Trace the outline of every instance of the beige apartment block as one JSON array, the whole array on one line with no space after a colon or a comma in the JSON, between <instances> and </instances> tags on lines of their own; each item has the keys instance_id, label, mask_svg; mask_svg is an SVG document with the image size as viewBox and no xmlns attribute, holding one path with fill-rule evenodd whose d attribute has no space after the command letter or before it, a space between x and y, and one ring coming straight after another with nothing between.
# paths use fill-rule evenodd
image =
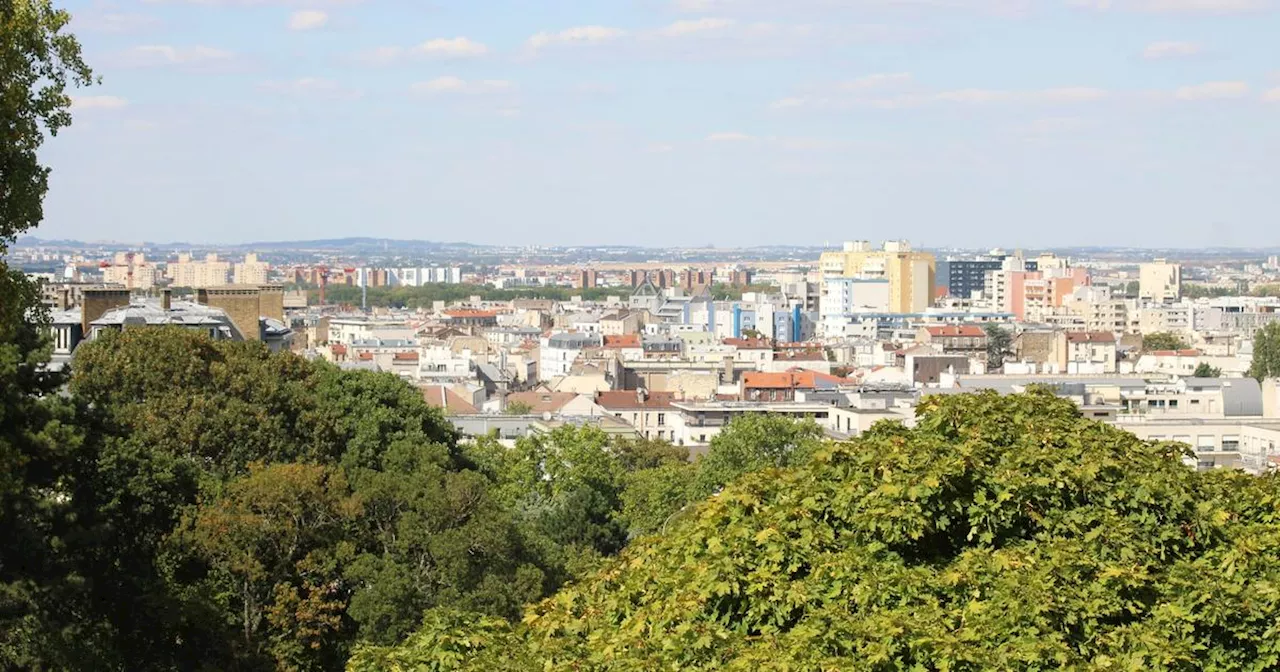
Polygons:
<instances>
[{"instance_id":1,"label":"beige apartment block","mask_svg":"<svg viewBox=\"0 0 1280 672\"><path fill-rule=\"evenodd\" d=\"M850 278L885 279L889 284L889 311L893 313L922 313L931 305L936 269L936 258L931 254L912 250L910 244L904 241L886 241L881 249L874 249L868 241L853 241L844 243L842 250L822 253L819 263L823 278L843 277Z\"/></svg>"},{"instance_id":2,"label":"beige apartment block","mask_svg":"<svg viewBox=\"0 0 1280 672\"><path fill-rule=\"evenodd\" d=\"M220 260L217 254L211 253L207 255L203 261L195 261L189 253L180 253L177 261L168 264L168 275L173 286L195 288L219 287L227 284L231 270L230 262Z\"/></svg>"}]
</instances>

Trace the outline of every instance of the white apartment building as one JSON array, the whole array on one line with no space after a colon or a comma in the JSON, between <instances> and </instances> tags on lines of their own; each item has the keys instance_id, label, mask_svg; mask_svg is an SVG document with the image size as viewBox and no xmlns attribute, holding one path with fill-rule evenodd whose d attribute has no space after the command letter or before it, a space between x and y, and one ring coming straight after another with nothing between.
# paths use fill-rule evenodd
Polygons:
<instances>
[{"instance_id":1,"label":"white apartment building","mask_svg":"<svg viewBox=\"0 0 1280 672\"><path fill-rule=\"evenodd\" d=\"M1145 301L1150 301L1158 303L1172 303L1181 299L1181 265L1177 263L1171 263L1164 259L1157 259L1152 262L1140 265L1139 284L1139 298Z\"/></svg>"},{"instance_id":2,"label":"white apartment building","mask_svg":"<svg viewBox=\"0 0 1280 672\"><path fill-rule=\"evenodd\" d=\"M539 378L545 381L556 377L568 375L581 352L589 347L600 347L602 342L598 335L581 333L559 333L541 339L539 353Z\"/></svg>"}]
</instances>

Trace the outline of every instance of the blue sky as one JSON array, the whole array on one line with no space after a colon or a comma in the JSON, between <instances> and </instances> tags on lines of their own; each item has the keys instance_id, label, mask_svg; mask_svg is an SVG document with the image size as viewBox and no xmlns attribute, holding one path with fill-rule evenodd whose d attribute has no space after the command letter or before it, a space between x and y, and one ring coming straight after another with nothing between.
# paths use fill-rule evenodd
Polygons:
<instances>
[{"instance_id":1,"label":"blue sky","mask_svg":"<svg viewBox=\"0 0 1280 672\"><path fill-rule=\"evenodd\" d=\"M365 235L485 243L695 245L818 244L856 238L904 238L925 246L1041 246L1096 244L1199 247L1280 245L1280 0L67 0L87 57L104 82L77 93L75 126L45 146L54 173L40 236L97 240L235 242Z\"/></svg>"}]
</instances>

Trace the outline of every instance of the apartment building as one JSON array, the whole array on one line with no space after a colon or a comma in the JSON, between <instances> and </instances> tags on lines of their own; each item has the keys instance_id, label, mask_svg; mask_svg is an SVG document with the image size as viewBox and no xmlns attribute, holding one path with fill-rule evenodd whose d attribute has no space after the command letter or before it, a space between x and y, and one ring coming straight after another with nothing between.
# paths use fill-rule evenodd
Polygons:
<instances>
[{"instance_id":1,"label":"apartment building","mask_svg":"<svg viewBox=\"0 0 1280 672\"><path fill-rule=\"evenodd\" d=\"M595 403L609 413L627 422L644 438L654 440L679 441L683 428L679 411L673 405L675 394L668 392L649 392L645 389L598 392L594 398Z\"/></svg>"},{"instance_id":2,"label":"apartment building","mask_svg":"<svg viewBox=\"0 0 1280 672\"><path fill-rule=\"evenodd\" d=\"M180 253L177 261L168 263L166 271L173 287L199 288L216 287L228 284L232 268L231 263L220 259L216 253L208 253L202 261L193 260L191 253Z\"/></svg>"},{"instance_id":3,"label":"apartment building","mask_svg":"<svg viewBox=\"0 0 1280 672\"><path fill-rule=\"evenodd\" d=\"M260 261L256 253L247 253L243 261L235 264L233 274L233 284L242 285L259 285L268 283L270 272L270 264Z\"/></svg>"},{"instance_id":4,"label":"apartment building","mask_svg":"<svg viewBox=\"0 0 1280 672\"><path fill-rule=\"evenodd\" d=\"M847 278L880 279L888 283L888 313L922 313L931 305L936 272L934 255L928 253L912 251L910 244L904 241L885 242L882 249L874 249L868 241L851 241L844 244L842 250L826 252L821 255L819 262L821 278Z\"/></svg>"},{"instance_id":5,"label":"apartment building","mask_svg":"<svg viewBox=\"0 0 1280 672\"><path fill-rule=\"evenodd\" d=\"M1150 263L1141 264L1139 276L1139 298L1144 301L1159 303L1172 303L1181 299L1182 281L1181 264L1169 262L1165 259L1157 259Z\"/></svg>"}]
</instances>

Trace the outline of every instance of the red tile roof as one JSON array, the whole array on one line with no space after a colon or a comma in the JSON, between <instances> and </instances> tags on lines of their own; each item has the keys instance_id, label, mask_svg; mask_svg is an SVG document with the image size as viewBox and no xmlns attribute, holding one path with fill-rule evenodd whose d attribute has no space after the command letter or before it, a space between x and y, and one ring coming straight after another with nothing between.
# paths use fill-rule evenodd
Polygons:
<instances>
[{"instance_id":1,"label":"red tile roof","mask_svg":"<svg viewBox=\"0 0 1280 672\"><path fill-rule=\"evenodd\" d=\"M625 334L623 335L609 335L603 336L603 348L640 348L642 345L639 334Z\"/></svg>"},{"instance_id":2,"label":"red tile roof","mask_svg":"<svg viewBox=\"0 0 1280 672\"><path fill-rule=\"evenodd\" d=\"M393 354L393 361L419 361L419 353L415 352L402 352Z\"/></svg>"},{"instance_id":3,"label":"red tile roof","mask_svg":"<svg viewBox=\"0 0 1280 672\"><path fill-rule=\"evenodd\" d=\"M1108 332L1070 332L1066 334L1066 338L1069 343L1115 343L1116 339L1114 333Z\"/></svg>"},{"instance_id":4,"label":"red tile roof","mask_svg":"<svg viewBox=\"0 0 1280 672\"><path fill-rule=\"evenodd\" d=\"M577 398L578 394L567 392L544 392L530 391L509 394L506 398L507 405L518 402L528 405L532 413L539 414L550 412L555 413L559 411L567 404Z\"/></svg>"},{"instance_id":5,"label":"red tile roof","mask_svg":"<svg viewBox=\"0 0 1280 672\"><path fill-rule=\"evenodd\" d=\"M734 346L741 350L750 349L755 350L766 349L764 350L773 349L768 340L762 338L754 339L727 338L723 340L723 344Z\"/></svg>"},{"instance_id":6,"label":"red tile roof","mask_svg":"<svg viewBox=\"0 0 1280 672\"><path fill-rule=\"evenodd\" d=\"M361 352L358 356L359 360L364 361L369 361L373 359L373 354L369 352Z\"/></svg>"},{"instance_id":7,"label":"red tile roof","mask_svg":"<svg viewBox=\"0 0 1280 672\"><path fill-rule=\"evenodd\" d=\"M982 328L972 325L960 325L958 326L932 326L926 327L927 333L932 337L984 337L986 334Z\"/></svg>"},{"instance_id":8,"label":"red tile roof","mask_svg":"<svg viewBox=\"0 0 1280 672\"><path fill-rule=\"evenodd\" d=\"M443 310L443 314L451 318L488 318L497 316L497 311L485 310L463 309Z\"/></svg>"},{"instance_id":9,"label":"red tile roof","mask_svg":"<svg viewBox=\"0 0 1280 672\"><path fill-rule=\"evenodd\" d=\"M743 389L809 389L817 387L813 372L800 370L779 373L761 372L748 372L743 374Z\"/></svg>"},{"instance_id":10,"label":"red tile roof","mask_svg":"<svg viewBox=\"0 0 1280 672\"><path fill-rule=\"evenodd\" d=\"M647 392L642 402L637 390L598 391L595 398L595 402L602 407L608 409L657 409L670 408L672 403L675 399L675 392Z\"/></svg>"},{"instance_id":11,"label":"red tile roof","mask_svg":"<svg viewBox=\"0 0 1280 672\"><path fill-rule=\"evenodd\" d=\"M856 384L856 380L848 378L843 378L833 375L794 367L788 370L789 373L795 373L804 374L812 376L814 382L824 382L836 385L843 385Z\"/></svg>"},{"instance_id":12,"label":"red tile roof","mask_svg":"<svg viewBox=\"0 0 1280 672\"><path fill-rule=\"evenodd\" d=\"M442 408L452 413L463 414L479 414L478 408L447 387L440 385L429 385L422 388L424 399L428 405L437 408Z\"/></svg>"},{"instance_id":13,"label":"red tile roof","mask_svg":"<svg viewBox=\"0 0 1280 672\"><path fill-rule=\"evenodd\" d=\"M1153 351L1147 354L1162 357L1198 357L1202 354L1199 350L1193 349L1184 349L1182 350L1165 350Z\"/></svg>"},{"instance_id":14,"label":"red tile roof","mask_svg":"<svg viewBox=\"0 0 1280 672\"><path fill-rule=\"evenodd\" d=\"M337 355L347 355L347 346L342 344L331 344L331 350L332 354Z\"/></svg>"}]
</instances>

